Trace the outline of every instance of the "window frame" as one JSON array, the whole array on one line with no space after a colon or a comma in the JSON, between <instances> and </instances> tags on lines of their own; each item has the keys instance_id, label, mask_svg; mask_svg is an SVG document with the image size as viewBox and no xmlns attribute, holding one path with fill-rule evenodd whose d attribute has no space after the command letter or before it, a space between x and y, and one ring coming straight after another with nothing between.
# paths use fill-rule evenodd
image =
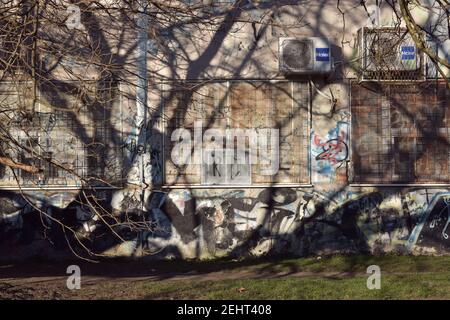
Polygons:
<instances>
[{"instance_id":1,"label":"window frame","mask_svg":"<svg viewBox=\"0 0 450 320\"><path fill-rule=\"evenodd\" d=\"M172 81L169 85L166 83L161 84L161 93L160 98L162 102L162 114L159 118L160 120L158 125L160 129L162 139L161 143L162 149L161 157L162 165L162 177L160 187L164 189L211 189L260 188L275 187L279 188L288 187L312 187L311 158L311 144L312 120L311 118L312 114L311 110L312 108L311 89L309 81L299 81L284 79L277 80L261 79L215 79L213 80L200 80ZM200 183L184 183L168 184L166 178L166 169L165 162L167 158L165 146L166 147L165 139L167 131L166 106L164 93L170 92L167 87L173 87L174 84L180 85L187 84L200 84L205 82L208 84L225 83L229 91L232 83L285 83L291 83L291 90L293 91L293 84L296 82L306 86L307 88L307 108L305 118L307 119L306 130L306 148L303 149L307 153L305 157L306 169L305 182L297 183L281 183L277 182L269 183L260 183L242 184L205 184L200 181ZM230 108L230 93L227 96L227 108ZM201 169L199 174L203 176L203 169ZM293 99L291 103L295 103Z\"/></svg>"},{"instance_id":2,"label":"window frame","mask_svg":"<svg viewBox=\"0 0 450 320\"><path fill-rule=\"evenodd\" d=\"M353 120L355 116L353 112L353 91L352 89L353 85L363 86L363 84L370 86L372 82L363 82L356 80L349 80L349 97L350 101L349 108L351 123L349 127L349 144L350 142L349 155L350 162L349 169L349 181L348 186L357 188L362 187L450 187L450 178L448 182L419 182L415 181L407 182L384 182L380 181L376 182L369 182L355 181L355 167L353 155L354 151L354 140L355 142L353 131L354 131ZM400 85L409 85L434 84L438 86L445 85L445 80L434 80L430 79L428 80L419 82L410 82L406 83L402 82L395 82L382 83L381 86ZM449 95L447 99L450 99ZM450 160L450 154L449 156L449 162Z\"/></svg>"},{"instance_id":3,"label":"window frame","mask_svg":"<svg viewBox=\"0 0 450 320\"><path fill-rule=\"evenodd\" d=\"M71 179L71 182L76 181L76 183L64 184L58 184L44 183L40 184L35 181L31 185L29 182L32 178L25 180L22 179L22 173L18 171L19 182L16 181L12 184L4 183L6 184L0 183L0 190L31 190L29 191L38 190L78 190L81 188L94 188L100 190L112 190L122 188L124 187L126 182L123 170L123 166L125 162L125 154L122 148L120 146L116 149L120 150L120 158L121 164L120 180L113 185L84 186L78 178ZM17 81L9 80L3 80L0 84L15 84L15 83L27 85L32 85L32 80L21 80ZM123 117L121 116L118 120L119 122L115 124L115 128L120 129L120 138L122 142L124 140ZM41 108L42 98L42 94L40 90L37 90L37 104L36 113L44 113ZM120 115L123 111L123 100L121 92L121 84L119 81L119 94L117 99ZM97 81L88 79L80 81L76 80L65 80L64 82L69 84L82 82L87 83L96 83ZM39 141L42 137L43 132L40 129L36 136ZM14 155L20 160L23 155L19 153ZM47 150L43 153L55 153L51 150ZM0 96L6 91L0 90ZM6 92L12 92L12 94L17 92L12 90ZM5 174L9 171L6 169Z\"/></svg>"}]
</instances>

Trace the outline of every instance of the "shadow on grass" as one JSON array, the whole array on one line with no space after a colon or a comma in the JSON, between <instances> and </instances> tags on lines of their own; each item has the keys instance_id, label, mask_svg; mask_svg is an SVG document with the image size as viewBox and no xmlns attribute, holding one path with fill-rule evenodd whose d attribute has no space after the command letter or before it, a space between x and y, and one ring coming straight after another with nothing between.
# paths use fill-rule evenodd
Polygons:
<instances>
[{"instance_id":1,"label":"shadow on grass","mask_svg":"<svg viewBox=\"0 0 450 320\"><path fill-rule=\"evenodd\" d=\"M66 271L68 266L72 264L80 266L82 275L112 278L123 278L150 277L156 280L162 280L191 275L200 276L216 272L219 279L222 274L230 273L234 276L240 273L257 278L270 278L287 276L300 273L314 276L339 277L339 274L349 276L365 273L369 265L378 265L383 272L393 273L412 272L424 272L449 271L450 257L446 256L439 257L423 256L405 256L389 255L377 256L355 255L329 255L331 256L298 258L290 256L276 256L239 260L222 259L207 261L188 261L184 260L154 261L146 259L106 259L98 263L90 263L77 261L68 261L52 263L36 260L18 264L0 265L0 279L30 277L50 277L67 276Z\"/></svg>"}]
</instances>

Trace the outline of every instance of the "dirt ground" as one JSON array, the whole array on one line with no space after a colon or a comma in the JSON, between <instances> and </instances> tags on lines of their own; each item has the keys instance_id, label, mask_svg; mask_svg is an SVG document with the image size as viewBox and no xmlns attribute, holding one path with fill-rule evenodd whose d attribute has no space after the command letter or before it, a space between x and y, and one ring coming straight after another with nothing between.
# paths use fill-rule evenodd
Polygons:
<instances>
[{"instance_id":1,"label":"dirt ground","mask_svg":"<svg viewBox=\"0 0 450 320\"><path fill-rule=\"evenodd\" d=\"M288 276L300 277L319 276L335 278L355 276L353 272L314 272L300 271L293 269L273 270L265 265L264 266L241 263L230 268L229 264L191 264L175 261L170 267L168 262L144 263L101 263L97 264L76 262L52 264L40 262L0 265L0 299L4 300L15 299L94 299L107 297L101 291L107 291L115 299L128 299L139 298L139 293L135 292L140 283L159 283L173 281L210 281L244 279L263 279L280 278ZM83 290L68 290L67 285L67 279L70 274L66 274L67 267L72 264L80 266Z\"/></svg>"},{"instance_id":2,"label":"dirt ground","mask_svg":"<svg viewBox=\"0 0 450 320\"><path fill-rule=\"evenodd\" d=\"M30 261L12 264L0 264L0 300L19 299L169 299L213 299L296 298L314 299L318 297L333 298L349 298L390 299L394 298L419 299L437 298L442 299L450 299L450 257L400 256L393 255L380 257L366 256L340 256L280 259L233 260L197 261L161 261L113 260L96 263L83 262L79 260L55 263L39 261ZM369 265L379 265L383 273L383 290L371 291L366 288L367 270ZM67 282L72 273L67 273L67 268L72 265L79 266L81 273L81 290L68 290Z\"/></svg>"}]
</instances>

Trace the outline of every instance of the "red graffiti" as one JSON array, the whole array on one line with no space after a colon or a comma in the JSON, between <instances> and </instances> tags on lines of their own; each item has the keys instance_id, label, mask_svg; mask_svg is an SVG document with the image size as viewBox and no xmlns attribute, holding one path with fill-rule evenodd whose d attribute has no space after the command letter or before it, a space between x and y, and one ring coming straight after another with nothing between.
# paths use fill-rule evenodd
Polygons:
<instances>
[{"instance_id":1,"label":"red graffiti","mask_svg":"<svg viewBox=\"0 0 450 320\"><path fill-rule=\"evenodd\" d=\"M333 164L347 160L348 154L348 147L345 141L345 133L341 133L337 138L327 140L326 142L321 142L320 138L316 134L314 137L314 144L317 146L322 148L324 150L316 156L316 160L325 160L329 161Z\"/></svg>"}]
</instances>

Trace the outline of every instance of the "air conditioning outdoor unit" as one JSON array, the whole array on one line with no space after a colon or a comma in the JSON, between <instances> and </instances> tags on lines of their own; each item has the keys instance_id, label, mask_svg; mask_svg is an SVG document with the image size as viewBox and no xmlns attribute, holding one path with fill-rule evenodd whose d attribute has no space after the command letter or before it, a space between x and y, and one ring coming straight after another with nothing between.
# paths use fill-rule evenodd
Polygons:
<instances>
[{"instance_id":1,"label":"air conditioning outdoor unit","mask_svg":"<svg viewBox=\"0 0 450 320\"><path fill-rule=\"evenodd\" d=\"M423 53L419 51L412 38L405 28L389 27L363 27L358 32L358 38L359 42L358 51L358 56L360 63L360 81L404 81L425 80L424 65L424 58Z\"/></svg>"},{"instance_id":2,"label":"air conditioning outdoor unit","mask_svg":"<svg viewBox=\"0 0 450 320\"><path fill-rule=\"evenodd\" d=\"M427 40L427 45L431 52L444 60L448 60L448 57L450 57L450 39L443 40L429 37ZM438 70L434 61L427 55L425 55L425 65L426 75L427 79L441 79L445 77L441 74ZM450 78L450 68L446 68L443 64L438 63L439 67L443 72L446 78Z\"/></svg>"},{"instance_id":3,"label":"air conditioning outdoor unit","mask_svg":"<svg viewBox=\"0 0 450 320\"><path fill-rule=\"evenodd\" d=\"M279 71L286 74L312 75L315 74L329 74L332 70L332 63L331 48L328 39L319 37L311 37L299 38L286 37L282 38L279 38Z\"/></svg>"}]
</instances>

